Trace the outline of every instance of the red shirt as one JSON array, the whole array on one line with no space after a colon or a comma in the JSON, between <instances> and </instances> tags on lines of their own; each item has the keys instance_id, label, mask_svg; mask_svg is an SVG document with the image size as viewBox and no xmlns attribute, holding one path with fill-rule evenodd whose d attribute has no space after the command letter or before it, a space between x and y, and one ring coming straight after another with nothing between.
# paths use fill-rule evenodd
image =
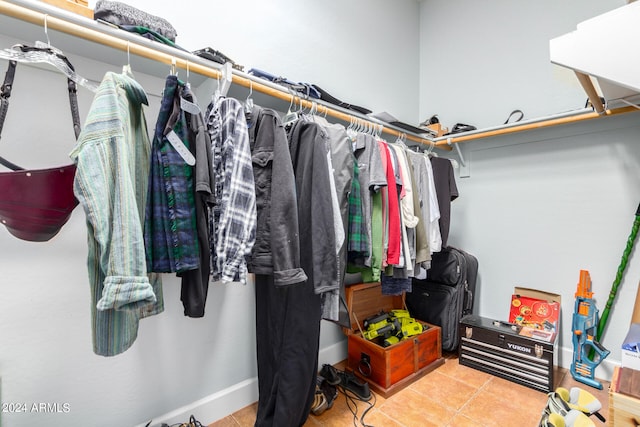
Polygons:
<instances>
[{"instance_id":1,"label":"red shirt","mask_svg":"<svg viewBox=\"0 0 640 427\"><path fill-rule=\"evenodd\" d=\"M397 265L400 263L401 243L400 215L397 186L393 168L393 163L390 156L389 149L386 144L382 143L380 147L383 158L383 164L387 164L386 173L388 193L389 221L388 225L389 229L388 234L388 246L386 260L386 265Z\"/></svg>"}]
</instances>

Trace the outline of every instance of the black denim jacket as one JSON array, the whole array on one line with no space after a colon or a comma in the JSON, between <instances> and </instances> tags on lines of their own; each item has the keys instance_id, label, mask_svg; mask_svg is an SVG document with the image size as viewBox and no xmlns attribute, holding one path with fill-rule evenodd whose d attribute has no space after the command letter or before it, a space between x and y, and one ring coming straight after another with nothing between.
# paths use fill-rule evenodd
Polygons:
<instances>
[{"instance_id":1,"label":"black denim jacket","mask_svg":"<svg viewBox=\"0 0 640 427\"><path fill-rule=\"evenodd\" d=\"M298 222L298 210L293 169L285 130L277 113L270 109L254 106L247 116L255 185L256 189L257 219L256 240L247 266L250 273L273 275L275 285L280 286L290 285L306 281L307 277L300 265L300 248Z\"/></svg>"},{"instance_id":2,"label":"black denim jacket","mask_svg":"<svg viewBox=\"0 0 640 427\"><path fill-rule=\"evenodd\" d=\"M298 120L287 129L291 157L293 164L298 202L298 215L300 235L300 248L301 264L311 283L316 294L339 289L338 266L336 250L335 229L331 192L334 191L330 183L330 173L327 161L326 134L318 123L302 120Z\"/></svg>"}]
</instances>

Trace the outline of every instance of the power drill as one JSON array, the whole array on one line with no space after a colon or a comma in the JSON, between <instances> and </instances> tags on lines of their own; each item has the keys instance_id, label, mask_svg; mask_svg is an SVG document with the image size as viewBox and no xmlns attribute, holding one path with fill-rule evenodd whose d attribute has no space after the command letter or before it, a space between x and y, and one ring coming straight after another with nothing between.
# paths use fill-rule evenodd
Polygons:
<instances>
[{"instance_id":1,"label":"power drill","mask_svg":"<svg viewBox=\"0 0 640 427\"><path fill-rule=\"evenodd\" d=\"M384 337L383 346L387 347L405 339L423 332L423 325L411 318L407 310L393 310L389 313L381 312L364 320L364 326L366 330L363 333L363 337L368 340L373 340L379 337Z\"/></svg>"},{"instance_id":2,"label":"power drill","mask_svg":"<svg viewBox=\"0 0 640 427\"><path fill-rule=\"evenodd\" d=\"M378 315L378 319L376 319L372 322L365 322L367 330L363 332L364 338L368 340L373 340L378 337L387 337L395 334L401 327L400 323L396 318L391 318L388 314L384 314L384 316Z\"/></svg>"},{"instance_id":3,"label":"power drill","mask_svg":"<svg viewBox=\"0 0 640 427\"><path fill-rule=\"evenodd\" d=\"M394 335L386 338L383 342L383 347L387 347L394 344L413 336L420 334L424 331L423 325L419 322L417 322L414 318L406 317L399 318L401 326L398 332Z\"/></svg>"}]
</instances>

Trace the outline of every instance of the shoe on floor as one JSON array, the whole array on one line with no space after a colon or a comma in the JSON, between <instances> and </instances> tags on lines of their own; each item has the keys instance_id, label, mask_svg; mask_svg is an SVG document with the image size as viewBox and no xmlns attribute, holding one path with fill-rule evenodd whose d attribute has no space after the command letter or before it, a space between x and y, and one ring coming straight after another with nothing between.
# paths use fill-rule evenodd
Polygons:
<instances>
[{"instance_id":1,"label":"shoe on floor","mask_svg":"<svg viewBox=\"0 0 640 427\"><path fill-rule=\"evenodd\" d=\"M559 392L549 392L547 404L543 411L542 417L539 424L540 427L595 427L594 422L584 413L579 410L571 408L568 403Z\"/></svg>"},{"instance_id":2,"label":"shoe on floor","mask_svg":"<svg viewBox=\"0 0 640 427\"><path fill-rule=\"evenodd\" d=\"M315 393L314 397L314 401L311 408L311 413L314 415L319 416L327 410L331 408L337 396L337 390L335 386L330 384L322 376L317 376Z\"/></svg>"},{"instance_id":3,"label":"shoe on floor","mask_svg":"<svg viewBox=\"0 0 640 427\"><path fill-rule=\"evenodd\" d=\"M325 380L319 384L320 389L322 390L326 397L330 408L332 407L333 403L337 397L338 395L338 391L336 385L332 385Z\"/></svg>"},{"instance_id":4,"label":"shoe on floor","mask_svg":"<svg viewBox=\"0 0 640 427\"><path fill-rule=\"evenodd\" d=\"M349 391L362 401L367 401L371 399L371 394L368 383L359 380L354 374L350 372L338 371L338 375L340 378L340 386L344 389Z\"/></svg>"},{"instance_id":5,"label":"shoe on floor","mask_svg":"<svg viewBox=\"0 0 640 427\"><path fill-rule=\"evenodd\" d=\"M539 427L565 427L564 416L554 413L551 414L543 413L543 415L539 425Z\"/></svg>"},{"instance_id":6,"label":"shoe on floor","mask_svg":"<svg viewBox=\"0 0 640 427\"><path fill-rule=\"evenodd\" d=\"M340 383L340 378L338 375L338 370L333 366L328 364L324 364L321 369L319 375L323 377L328 383L332 385L336 385Z\"/></svg>"},{"instance_id":7,"label":"shoe on floor","mask_svg":"<svg viewBox=\"0 0 640 427\"><path fill-rule=\"evenodd\" d=\"M313 404L312 403L311 412L312 414L318 416L325 412L328 408L328 402L323 392L317 386L316 389Z\"/></svg>"},{"instance_id":8,"label":"shoe on floor","mask_svg":"<svg viewBox=\"0 0 640 427\"><path fill-rule=\"evenodd\" d=\"M605 422L604 418L598 411L603 408L601 402L592 394L586 390L578 387L573 387L569 390L562 387L557 387L556 392L564 401L568 403L569 408L578 410L582 412L587 416L594 415L602 421Z\"/></svg>"}]
</instances>

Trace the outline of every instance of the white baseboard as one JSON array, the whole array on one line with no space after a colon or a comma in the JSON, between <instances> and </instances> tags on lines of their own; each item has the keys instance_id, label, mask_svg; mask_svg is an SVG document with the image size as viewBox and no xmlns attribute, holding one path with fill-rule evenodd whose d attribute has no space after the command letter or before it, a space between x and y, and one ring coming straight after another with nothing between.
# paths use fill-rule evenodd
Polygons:
<instances>
[{"instance_id":1,"label":"white baseboard","mask_svg":"<svg viewBox=\"0 0 640 427\"><path fill-rule=\"evenodd\" d=\"M256 377L246 380L199 400L153 419L150 427L158 427L163 423L170 425L186 422L191 415L203 423L208 424L225 417L257 401L258 399L258 381ZM147 423L136 426L137 427L144 427Z\"/></svg>"},{"instance_id":2,"label":"white baseboard","mask_svg":"<svg viewBox=\"0 0 640 427\"><path fill-rule=\"evenodd\" d=\"M258 400L258 378L254 377L246 380L187 405L153 419L150 427L158 427L163 423L171 425L188 421L192 414L198 420L204 423L210 423L223 418L245 407L250 405ZM347 359L347 350L346 339L320 350L318 361L320 367L323 363L334 364ZM146 427L145 423L135 427Z\"/></svg>"},{"instance_id":3,"label":"white baseboard","mask_svg":"<svg viewBox=\"0 0 640 427\"><path fill-rule=\"evenodd\" d=\"M607 381L611 381L612 376L616 366L620 366L622 362L608 358L607 358L596 367L595 378ZM557 361L559 367L569 370L573 361L573 348L562 347L558 349L559 354L558 363Z\"/></svg>"}]
</instances>

